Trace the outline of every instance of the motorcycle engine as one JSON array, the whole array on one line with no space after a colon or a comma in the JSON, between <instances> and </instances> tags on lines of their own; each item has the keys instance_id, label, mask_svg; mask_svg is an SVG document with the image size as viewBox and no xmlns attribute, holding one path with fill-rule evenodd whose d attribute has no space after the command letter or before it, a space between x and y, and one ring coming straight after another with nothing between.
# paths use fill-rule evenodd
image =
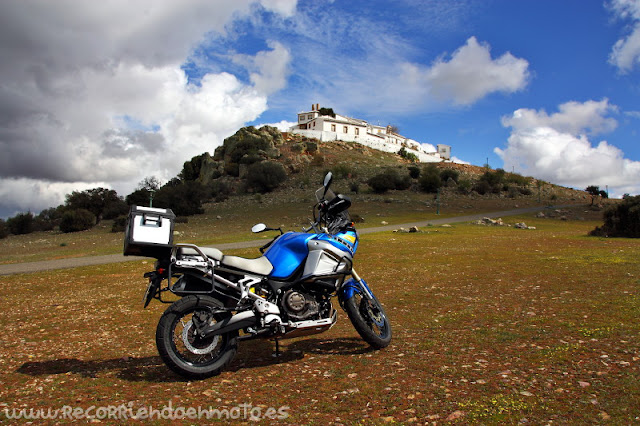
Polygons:
<instances>
[{"instance_id":1,"label":"motorcycle engine","mask_svg":"<svg viewBox=\"0 0 640 426\"><path fill-rule=\"evenodd\" d=\"M289 317L295 320L301 321L310 319L319 313L319 306L314 297L300 291L291 289L284 293L282 300L282 306Z\"/></svg>"}]
</instances>

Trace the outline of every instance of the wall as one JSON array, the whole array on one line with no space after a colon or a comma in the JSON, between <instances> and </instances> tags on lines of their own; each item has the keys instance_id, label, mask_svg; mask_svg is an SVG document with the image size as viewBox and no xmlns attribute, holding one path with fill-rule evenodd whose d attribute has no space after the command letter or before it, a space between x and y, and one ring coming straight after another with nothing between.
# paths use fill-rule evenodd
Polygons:
<instances>
[{"instance_id":1,"label":"wall","mask_svg":"<svg viewBox=\"0 0 640 426\"><path fill-rule=\"evenodd\" d=\"M355 142L383 152L397 153L403 145L386 142L384 138L368 134L363 135L363 129L359 135L355 135L353 131L353 126L349 126L351 132L346 134L342 133L342 124L336 122L337 132L313 130L309 130L291 129L290 133L300 134L304 136L317 139L323 142L329 142L339 140L349 142ZM405 148L407 152L412 153L417 156L420 162L441 162L443 160L438 153L427 153L419 149L419 144L414 141L408 141L409 146ZM324 128L330 128L328 121Z\"/></svg>"}]
</instances>

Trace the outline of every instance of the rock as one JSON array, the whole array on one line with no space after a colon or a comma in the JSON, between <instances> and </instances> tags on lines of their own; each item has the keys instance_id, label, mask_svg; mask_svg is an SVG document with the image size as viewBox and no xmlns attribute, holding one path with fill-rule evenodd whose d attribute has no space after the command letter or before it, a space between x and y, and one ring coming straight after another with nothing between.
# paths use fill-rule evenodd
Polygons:
<instances>
[{"instance_id":1,"label":"rock","mask_svg":"<svg viewBox=\"0 0 640 426\"><path fill-rule=\"evenodd\" d=\"M514 224L516 225L513 226L518 229L526 229L528 228L526 224L527 223L522 222Z\"/></svg>"},{"instance_id":2,"label":"rock","mask_svg":"<svg viewBox=\"0 0 640 426\"><path fill-rule=\"evenodd\" d=\"M441 226L441 227L448 228L452 228L452 225L448 224L444 224L442 225Z\"/></svg>"},{"instance_id":3,"label":"rock","mask_svg":"<svg viewBox=\"0 0 640 426\"><path fill-rule=\"evenodd\" d=\"M501 226L506 226L501 218L495 219L495 220L488 217L484 217L484 218L473 223L480 225Z\"/></svg>"},{"instance_id":4,"label":"rock","mask_svg":"<svg viewBox=\"0 0 640 426\"><path fill-rule=\"evenodd\" d=\"M465 414L463 411L457 410L456 410L447 417L446 421L451 421L456 420L465 416Z\"/></svg>"},{"instance_id":5,"label":"rock","mask_svg":"<svg viewBox=\"0 0 640 426\"><path fill-rule=\"evenodd\" d=\"M547 216L543 213L545 212L541 212L537 213L535 217L538 218L544 218Z\"/></svg>"},{"instance_id":6,"label":"rock","mask_svg":"<svg viewBox=\"0 0 640 426\"><path fill-rule=\"evenodd\" d=\"M384 225L382 226L387 225L388 225L388 222L384 221L381 221L381 225Z\"/></svg>"},{"instance_id":7,"label":"rock","mask_svg":"<svg viewBox=\"0 0 640 426\"><path fill-rule=\"evenodd\" d=\"M414 226L410 227L408 232L410 233L414 233L419 232L419 228L417 226Z\"/></svg>"}]
</instances>

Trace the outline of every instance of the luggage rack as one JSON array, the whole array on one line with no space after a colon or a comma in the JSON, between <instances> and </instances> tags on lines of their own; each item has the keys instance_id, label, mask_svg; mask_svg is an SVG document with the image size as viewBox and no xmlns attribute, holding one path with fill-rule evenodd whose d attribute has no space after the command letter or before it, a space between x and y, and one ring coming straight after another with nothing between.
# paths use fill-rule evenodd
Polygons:
<instances>
[{"instance_id":1,"label":"luggage rack","mask_svg":"<svg viewBox=\"0 0 640 426\"><path fill-rule=\"evenodd\" d=\"M199 246L192 244L180 243L174 245L171 251L171 255L168 270L168 283L167 288L173 292L175 288L174 287L179 280L172 284L173 268L175 267L178 269L196 270L210 276L211 280L210 283L211 287L208 291L213 291L215 287L215 282L214 269L217 263L204 254ZM181 259L177 259L177 253L180 248L190 248L196 251L197 255L188 255L187 258ZM201 294L203 290L193 291L178 290L182 293L187 294ZM201 260L197 258L199 256Z\"/></svg>"}]
</instances>

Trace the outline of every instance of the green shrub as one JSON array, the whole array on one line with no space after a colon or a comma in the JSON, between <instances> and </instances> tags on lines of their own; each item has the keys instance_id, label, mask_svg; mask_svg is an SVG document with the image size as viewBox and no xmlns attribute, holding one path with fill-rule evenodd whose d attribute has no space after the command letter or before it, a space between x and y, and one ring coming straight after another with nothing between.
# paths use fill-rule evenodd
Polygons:
<instances>
[{"instance_id":1,"label":"green shrub","mask_svg":"<svg viewBox=\"0 0 640 426\"><path fill-rule=\"evenodd\" d=\"M476 190L478 193L483 194L489 192L493 192L498 193L504 189L505 177L505 171L502 169L497 169L494 171L488 170L480 177L477 185L476 185L479 189L485 192L480 192L477 188Z\"/></svg>"},{"instance_id":2,"label":"green shrub","mask_svg":"<svg viewBox=\"0 0 640 426\"><path fill-rule=\"evenodd\" d=\"M532 178L530 177L525 177L519 174L515 173L509 173L506 177L506 182L518 186L527 186L531 184Z\"/></svg>"},{"instance_id":3,"label":"green shrub","mask_svg":"<svg viewBox=\"0 0 640 426\"><path fill-rule=\"evenodd\" d=\"M228 199L232 191L231 185L227 182L220 179L215 179L211 184L211 195L213 199L217 202L222 202Z\"/></svg>"},{"instance_id":4,"label":"green shrub","mask_svg":"<svg viewBox=\"0 0 640 426\"><path fill-rule=\"evenodd\" d=\"M418 156L413 153L407 151L405 147L403 147L398 151L398 155L412 162L418 162L419 160Z\"/></svg>"},{"instance_id":5,"label":"green shrub","mask_svg":"<svg viewBox=\"0 0 640 426\"><path fill-rule=\"evenodd\" d=\"M492 188L490 184L486 181L484 180L480 180L473 186L473 190L477 192L478 194L483 195L487 194L487 193L491 192Z\"/></svg>"},{"instance_id":6,"label":"green shrub","mask_svg":"<svg viewBox=\"0 0 640 426\"><path fill-rule=\"evenodd\" d=\"M408 168L410 177L413 179L418 179L420 175L420 168L416 166L409 166Z\"/></svg>"},{"instance_id":7,"label":"green shrub","mask_svg":"<svg viewBox=\"0 0 640 426\"><path fill-rule=\"evenodd\" d=\"M332 172L335 180L336 179L347 179L353 177L354 174L352 169L349 165L344 163L340 163L333 167Z\"/></svg>"},{"instance_id":8,"label":"green shrub","mask_svg":"<svg viewBox=\"0 0 640 426\"><path fill-rule=\"evenodd\" d=\"M471 180L467 179L460 179L458 182L457 187L458 191L463 194L467 194L471 191L473 186Z\"/></svg>"},{"instance_id":9,"label":"green shrub","mask_svg":"<svg viewBox=\"0 0 640 426\"><path fill-rule=\"evenodd\" d=\"M443 169L440 173L440 177L442 182L446 182L450 179L452 179L457 183L458 183L459 177L459 173L457 170L453 169Z\"/></svg>"},{"instance_id":10,"label":"green shrub","mask_svg":"<svg viewBox=\"0 0 640 426\"><path fill-rule=\"evenodd\" d=\"M29 212L30 213L20 213L15 216L8 219L6 223L10 233L16 235L29 234L34 231L34 218L33 214Z\"/></svg>"},{"instance_id":11,"label":"green shrub","mask_svg":"<svg viewBox=\"0 0 640 426\"><path fill-rule=\"evenodd\" d=\"M63 215L60 224L60 231L66 233L82 231L92 228L96 222L96 216L91 212L86 209L75 209L71 210L67 210Z\"/></svg>"},{"instance_id":12,"label":"green shrub","mask_svg":"<svg viewBox=\"0 0 640 426\"><path fill-rule=\"evenodd\" d=\"M370 178L367 182L374 192L379 194L387 192L389 190L403 190L409 188L411 181L409 175L401 175L395 168L388 168L383 172Z\"/></svg>"},{"instance_id":13,"label":"green shrub","mask_svg":"<svg viewBox=\"0 0 640 426\"><path fill-rule=\"evenodd\" d=\"M604 223L602 227L597 227L589 234L597 236L617 237L640 238L640 196L630 196L624 198L622 202L606 209L603 215L604 219Z\"/></svg>"},{"instance_id":14,"label":"green shrub","mask_svg":"<svg viewBox=\"0 0 640 426\"><path fill-rule=\"evenodd\" d=\"M318 150L318 146L317 142L306 141L306 151L309 153L314 153Z\"/></svg>"},{"instance_id":15,"label":"green shrub","mask_svg":"<svg viewBox=\"0 0 640 426\"><path fill-rule=\"evenodd\" d=\"M9 235L9 231L5 221L2 219L0 219L0 239L4 239L5 238Z\"/></svg>"},{"instance_id":16,"label":"green shrub","mask_svg":"<svg viewBox=\"0 0 640 426\"><path fill-rule=\"evenodd\" d=\"M419 181L420 189L424 192L431 193L435 193L442 185L442 181L440 173L438 169L433 163L423 168Z\"/></svg>"},{"instance_id":17,"label":"green shrub","mask_svg":"<svg viewBox=\"0 0 640 426\"><path fill-rule=\"evenodd\" d=\"M127 215L123 215L114 219L111 230L112 233L123 232L125 231L126 224L128 217Z\"/></svg>"},{"instance_id":18,"label":"green shrub","mask_svg":"<svg viewBox=\"0 0 640 426\"><path fill-rule=\"evenodd\" d=\"M247 174L247 183L248 187L253 189L258 192L269 192L273 190L286 180L287 176L284 167L280 163L272 161L262 161L264 162L255 163L249 166Z\"/></svg>"}]
</instances>

